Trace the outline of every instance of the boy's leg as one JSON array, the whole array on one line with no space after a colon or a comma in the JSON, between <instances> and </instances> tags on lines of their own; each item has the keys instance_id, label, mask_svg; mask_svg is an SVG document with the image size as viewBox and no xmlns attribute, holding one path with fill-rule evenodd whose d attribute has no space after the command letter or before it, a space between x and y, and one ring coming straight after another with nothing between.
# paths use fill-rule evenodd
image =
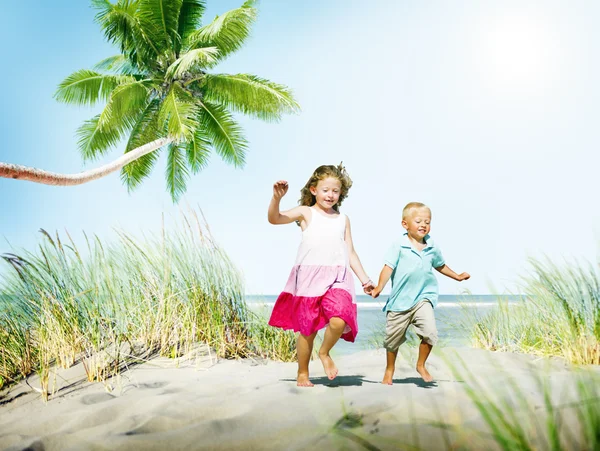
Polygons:
<instances>
[{"instance_id":1,"label":"boy's leg","mask_svg":"<svg viewBox=\"0 0 600 451\"><path fill-rule=\"evenodd\" d=\"M413 325L417 331L417 335L421 338L421 343L419 347L419 353L416 368L416 370L425 382L432 382L433 378L425 366L426 361L438 339L434 313L432 304L426 299L417 309L414 314L413 321Z\"/></svg>"},{"instance_id":2,"label":"boy's leg","mask_svg":"<svg viewBox=\"0 0 600 451\"><path fill-rule=\"evenodd\" d=\"M323 341L319 351L319 357L323 365L325 372L330 380L332 380L338 375L338 370L329 354L330 351L340 338L346 325L345 321L337 317L333 317L329 319L329 324L326 328Z\"/></svg>"},{"instance_id":3,"label":"boy's leg","mask_svg":"<svg viewBox=\"0 0 600 451\"><path fill-rule=\"evenodd\" d=\"M384 344L386 351L386 367L382 383L388 385L392 385L393 381L393 377L395 370L395 364L399 346L404 342L407 329L409 324L410 316L409 312L387 312L386 317L386 334Z\"/></svg>"},{"instance_id":4,"label":"boy's leg","mask_svg":"<svg viewBox=\"0 0 600 451\"><path fill-rule=\"evenodd\" d=\"M313 347L314 339L316 335L316 332L308 336L299 334L297 340L298 373L297 376L297 386L313 387L313 385L309 379L309 362Z\"/></svg>"},{"instance_id":5,"label":"boy's leg","mask_svg":"<svg viewBox=\"0 0 600 451\"><path fill-rule=\"evenodd\" d=\"M432 382L433 378L427 370L425 366L426 359L427 359L432 349L432 345L422 340L419 347L419 352L418 359L416 367L417 372L421 375L422 379L426 382Z\"/></svg>"},{"instance_id":6,"label":"boy's leg","mask_svg":"<svg viewBox=\"0 0 600 451\"><path fill-rule=\"evenodd\" d=\"M383 378L382 383L388 385L393 385L393 377L395 369L395 364L398 350L394 351L396 352L386 351L386 367Z\"/></svg>"}]
</instances>

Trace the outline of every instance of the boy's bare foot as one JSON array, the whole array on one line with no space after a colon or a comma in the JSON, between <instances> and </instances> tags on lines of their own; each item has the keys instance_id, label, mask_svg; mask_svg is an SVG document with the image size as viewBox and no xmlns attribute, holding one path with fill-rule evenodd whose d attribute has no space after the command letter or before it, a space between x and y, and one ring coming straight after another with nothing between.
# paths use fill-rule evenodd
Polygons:
<instances>
[{"instance_id":1,"label":"boy's bare foot","mask_svg":"<svg viewBox=\"0 0 600 451\"><path fill-rule=\"evenodd\" d=\"M297 386L302 387L312 387L315 385L314 384L310 382L308 373L298 373L297 378Z\"/></svg>"},{"instance_id":2,"label":"boy's bare foot","mask_svg":"<svg viewBox=\"0 0 600 451\"><path fill-rule=\"evenodd\" d=\"M386 369L384 375L382 382L382 384L391 385L393 384L393 379L394 369Z\"/></svg>"},{"instance_id":3,"label":"boy's bare foot","mask_svg":"<svg viewBox=\"0 0 600 451\"><path fill-rule=\"evenodd\" d=\"M417 366L416 369L417 372L421 375L422 379L426 382L431 382L434 380L433 378L424 366Z\"/></svg>"},{"instance_id":4,"label":"boy's bare foot","mask_svg":"<svg viewBox=\"0 0 600 451\"><path fill-rule=\"evenodd\" d=\"M333 361L329 355L330 354L323 355L319 353L319 357L323 365L326 374L328 378L328 379L333 380L338 374L338 370Z\"/></svg>"}]
</instances>

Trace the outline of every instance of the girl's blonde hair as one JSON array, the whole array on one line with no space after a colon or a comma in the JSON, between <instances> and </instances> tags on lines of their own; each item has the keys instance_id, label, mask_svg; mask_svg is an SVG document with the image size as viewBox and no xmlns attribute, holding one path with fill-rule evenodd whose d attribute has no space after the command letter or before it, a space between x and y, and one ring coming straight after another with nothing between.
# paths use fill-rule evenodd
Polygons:
<instances>
[{"instance_id":1,"label":"girl's blonde hair","mask_svg":"<svg viewBox=\"0 0 600 451\"><path fill-rule=\"evenodd\" d=\"M301 190L301 196L299 200L299 204L305 206L311 206L316 203L316 199L309 189L312 187L316 187L319 181L323 180L330 177L339 180L341 184L340 196L338 202L333 206L334 210L339 211L339 207L347 196L348 192L352 185L352 181L341 162L338 166L330 165L323 165L318 167Z\"/></svg>"}]
</instances>

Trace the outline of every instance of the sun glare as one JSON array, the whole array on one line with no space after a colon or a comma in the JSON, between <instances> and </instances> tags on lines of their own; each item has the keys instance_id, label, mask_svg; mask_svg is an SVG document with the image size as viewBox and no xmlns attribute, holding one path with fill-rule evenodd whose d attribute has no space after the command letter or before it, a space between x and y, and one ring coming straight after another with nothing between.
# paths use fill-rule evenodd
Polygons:
<instances>
[{"instance_id":1,"label":"sun glare","mask_svg":"<svg viewBox=\"0 0 600 451\"><path fill-rule=\"evenodd\" d=\"M548 25L540 17L504 16L487 23L481 32L482 39L476 44L479 48L479 64L483 77L497 87L501 87L513 89L524 88L528 89L546 87L551 78L556 77L557 43Z\"/></svg>"}]
</instances>

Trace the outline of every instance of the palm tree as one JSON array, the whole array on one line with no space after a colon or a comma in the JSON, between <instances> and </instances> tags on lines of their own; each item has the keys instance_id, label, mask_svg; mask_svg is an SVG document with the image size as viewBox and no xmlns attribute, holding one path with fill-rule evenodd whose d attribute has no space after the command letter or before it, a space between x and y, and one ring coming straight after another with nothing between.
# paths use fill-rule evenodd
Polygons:
<instances>
[{"instance_id":1,"label":"palm tree","mask_svg":"<svg viewBox=\"0 0 600 451\"><path fill-rule=\"evenodd\" d=\"M209 154L214 151L225 161L237 167L244 165L247 143L232 113L241 113L267 121L278 121L284 113L295 113L300 109L288 88L256 76L247 74L213 74L206 72L241 47L248 36L257 14L254 0L248 0L241 7L217 16L210 24L199 26L206 6L204 0L117 0L114 4L107 0L92 0L93 7L97 9L96 21L100 24L108 41L119 46L121 54L102 60L91 70L84 69L74 72L59 85L55 97L58 101L78 105L94 105L100 102L107 102L102 112L84 123L77 131L79 149L84 160L89 161L100 157L126 139L125 152L120 158L102 167L77 174L58 174L16 165L0 163L0 176L54 185L76 185L96 179L120 169L122 180L130 191L138 186L150 173L159 156L158 149L167 151L167 188L174 202L185 191L187 179L206 166Z\"/></svg>"}]
</instances>

